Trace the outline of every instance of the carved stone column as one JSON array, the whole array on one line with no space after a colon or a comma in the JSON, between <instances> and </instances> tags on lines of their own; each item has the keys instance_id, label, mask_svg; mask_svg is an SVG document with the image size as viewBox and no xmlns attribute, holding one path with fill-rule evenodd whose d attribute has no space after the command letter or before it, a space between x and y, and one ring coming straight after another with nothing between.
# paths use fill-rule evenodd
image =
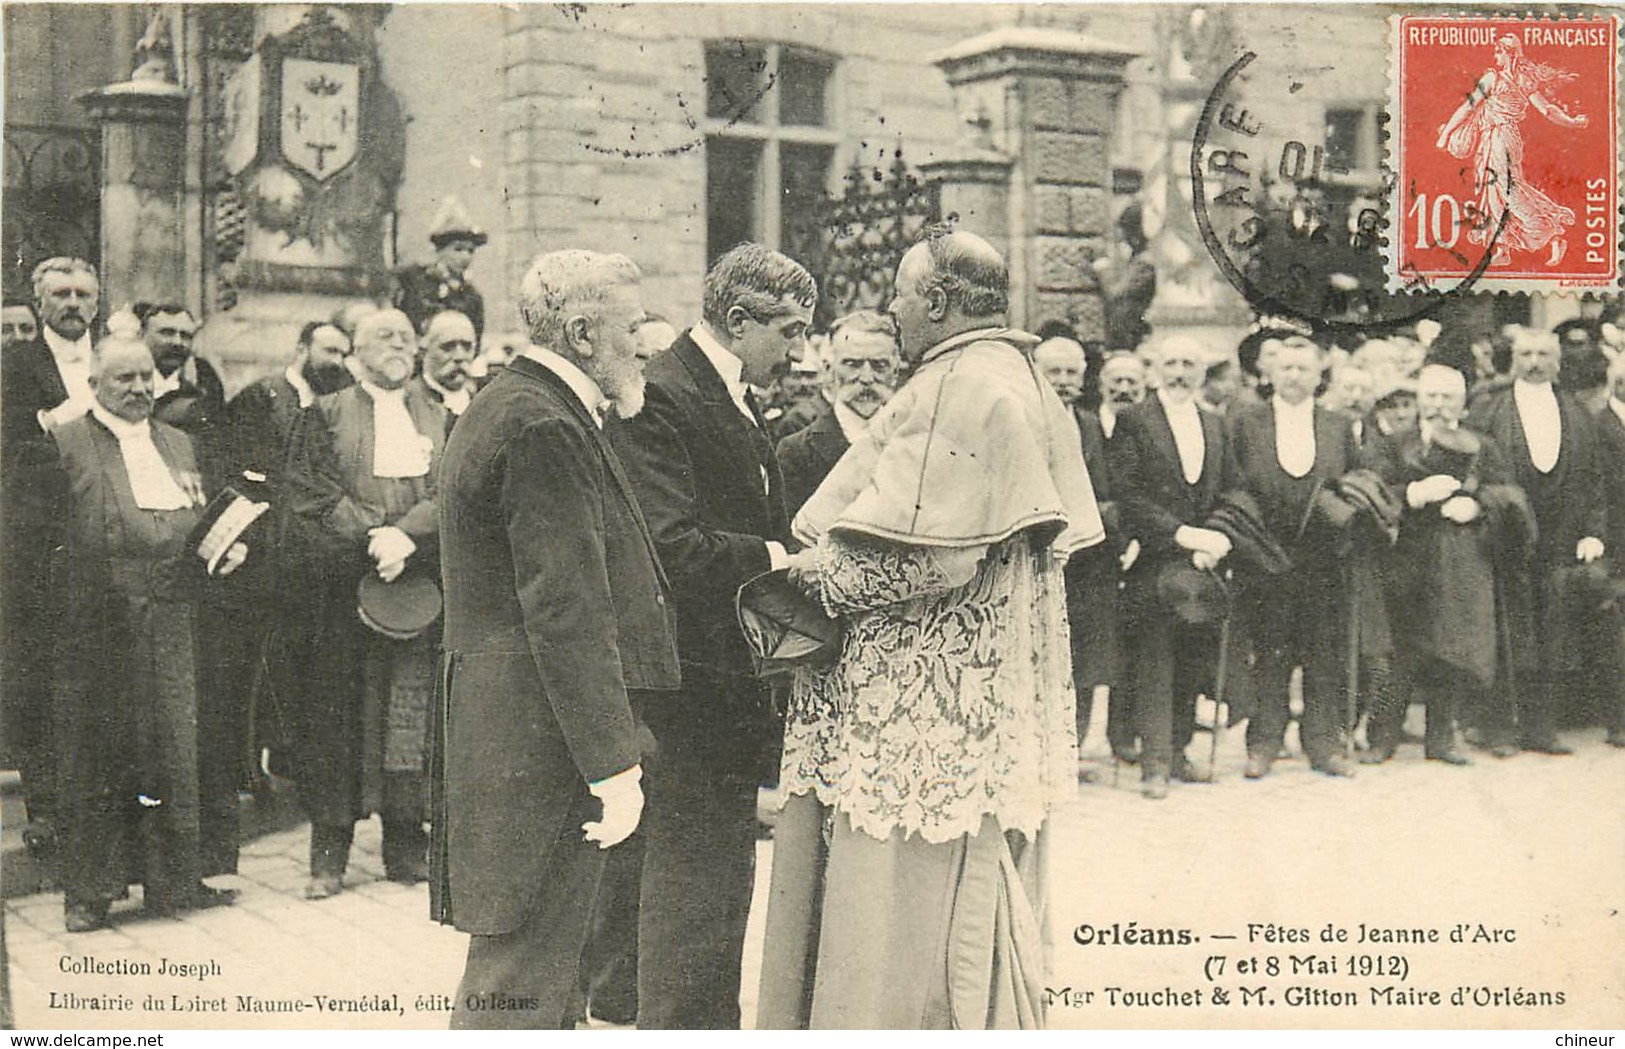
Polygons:
<instances>
[{"instance_id":1,"label":"carved stone column","mask_svg":"<svg viewBox=\"0 0 1625 1049\"><path fill-rule=\"evenodd\" d=\"M185 182L187 91L172 81L173 68L153 57L142 63L143 50L137 49L138 68L130 80L85 93L77 99L101 126L101 296L110 310L141 300L172 300L182 298L185 286L185 257L182 214ZM167 32L160 46L168 48Z\"/></svg>"},{"instance_id":2,"label":"carved stone column","mask_svg":"<svg viewBox=\"0 0 1625 1049\"><path fill-rule=\"evenodd\" d=\"M1034 328L1048 319L1069 320L1086 339L1103 330L1101 302L1091 262L1105 251L1111 174L1109 142L1115 99L1124 86L1124 69L1135 53L1065 29L1017 26L995 29L950 48L937 58L968 124L984 128L981 164L947 161L936 164L944 179L944 213L953 212L950 196L972 203L971 211L961 213L962 227L988 236L1007 254L1012 274L1012 324ZM990 183L965 176L993 176L991 159L1009 157L1009 175L1000 193ZM1004 197L1004 222L992 213Z\"/></svg>"}]
</instances>

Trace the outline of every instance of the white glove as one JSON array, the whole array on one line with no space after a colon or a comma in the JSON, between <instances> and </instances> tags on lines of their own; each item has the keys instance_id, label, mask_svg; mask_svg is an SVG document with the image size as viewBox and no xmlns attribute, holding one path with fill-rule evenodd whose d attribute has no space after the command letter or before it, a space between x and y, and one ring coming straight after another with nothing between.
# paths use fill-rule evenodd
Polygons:
<instances>
[{"instance_id":1,"label":"white glove","mask_svg":"<svg viewBox=\"0 0 1625 1049\"><path fill-rule=\"evenodd\" d=\"M241 542L236 542L227 549L215 571L217 577L227 577L246 561L249 551L247 545Z\"/></svg>"},{"instance_id":2,"label":"white glove","mask_svg":"<svg viewBox=\"0 0 1625 1049\"><path fill-rule=\"evenodd\" d=\"M1192 564L1199 571L1209 571L1215 568L1219 562L1219 558L1206 551L1199 550L1192 553Z\"/></svg>"},{"instance_id":3,"label":"white glove","mask_svg":"<svg viewBox=\"0 0 1625 1049\"><path fill-rule=\"evenodd\" d=\"M1600 559L1605 553L1604 543L1598 538L1589 536L1579 540L1576 549L1576 559L1582 562L1589 563Z\"/></svg>"},{"instance_id":4,"label":"white glove","mask_svg":"<svg viewBox=\"0 0 1625 1049\"><path fill-rule=\"evenodd\" d=\"M1210 555L1215 563L1227 556L1231 549L1231 542L1224 533L1211 529L1186 526L1182 526L1175 531L1174 540L1181 548L1193 552L1200 552Z\"/></svg>"},{"instance_id":5,"label":"white glove","mask_svg":"<svg viewBox=\"0 0 1625 1049\"><path fill-rule=\"evenodd\" d=\"M645 801L640 786L642 774L641 765L635 765L605 779L589 784L589 791L603 804L601 820L584 823L582 829L587 840L598 842L601 849L607 849L623 841L637 829Z\"/></svg>"},{"instance_id":6,"label":"white glove","mask_svg":"<svg viewBox=\"0 0 1625 1049\"><path fill-rule=\"evenodd\" d=\"M402 530L393 526L383 526L369 530L368 554L374 561L379 575L386 583L394 580L404 569L406 561L417 549L415 541Z\"/></svg>"},{"instance_id":7,"label":"white glove","mask_svg":"<svg viewBox=\"0 0 1625 1049\"><path fill-rule=\"evenodd\" d=\"M1466 524L1476 519L1480 513L1480 507L1477 501L1469 496L1457 495L1446 500L1440 508L1440 514L1447 519L1458 524Z\"/></svg>"},{"instance_id":8,"label":"white glove","mask_svg":"<svg viewBox=\"0 0 1625 1049\"><path fill-rule=\"evenodd\" d=\"M1409 484L1406 489L1406 499L1409 506L1416 509L1447 499L1461 489L1461 482L1449 475L1437 474Z\"/></svg>"}]
</instances>

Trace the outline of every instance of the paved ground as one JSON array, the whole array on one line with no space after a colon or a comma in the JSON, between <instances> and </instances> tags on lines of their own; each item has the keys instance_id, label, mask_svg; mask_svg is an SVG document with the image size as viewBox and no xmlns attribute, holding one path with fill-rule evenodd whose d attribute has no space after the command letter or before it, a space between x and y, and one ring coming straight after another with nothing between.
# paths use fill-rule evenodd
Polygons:
<instances>
[{"instance_id":1,"label":"paved ground","mask_svg":"<svg viewBox=\"0 0 1625 1049\"><path fill-rule=\"evenodd\" d=\"M1604 746L1599 731L1574 735L1580 753L1568 759L1529 755L1457 769L1422 761L1416 748L1352 781L1332 781L1288 760L1262 783L1242 780L1240 733L1231 732L1221 749L1219 783L1179 787L1162 803L1141 799L1134 770L1106 767L1055 820L1050 910L1052 1027L1251 1026L1601 1028L1625 1024L1619 959L1625 956L1625 753ZM70 937L62 931L60 896L37 894L5 902L13 1019L20 1028L337 1027L440 1028L460 972L465 938L427 921L427 891L383 881L375 822L362 826L345 894L319 903L304 902L306 829L281 831L245 847L239 876L217 881L243 890L237 906L161 922L141 917L138 896L116 908L112 930ZM747 948L744 1008L750 1022L760 952L759 906ZM323 1010L328 998L388 1009L338 1013ZM245 1007L304 1001L304 1012L252 1012ZM771 842L759 850L758 900L771 864ZM90 972L146 964L147 975ZM1362 928L1382 930L1379 942L1359 942ZM1097 760L1105 746L1092 737L1084 753ZM1206 737L1191 748L1205 759ZM92 1009L122 1002L128 1011Z\"/></svg>"}]
</instances>

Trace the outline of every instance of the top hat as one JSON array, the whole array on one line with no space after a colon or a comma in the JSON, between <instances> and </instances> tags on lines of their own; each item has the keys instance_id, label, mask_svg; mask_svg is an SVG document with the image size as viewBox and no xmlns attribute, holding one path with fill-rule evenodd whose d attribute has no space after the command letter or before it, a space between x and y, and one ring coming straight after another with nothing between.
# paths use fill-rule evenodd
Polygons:
<instances>
[{"instance_id":1,"label":"top hat","mask_svg":"<svg viewBox=\"0 0 1625 1049\"><path fill-rule=\"evenodd\" d=\"M787 568L756 575L740 587L736 596L736 611L758 676L765 677L789 671L799 666L815 666L830 662L838 654L841 629L839 623L827 614L819 602L791 583Z\"/></svg>"},{"instance_id":2,"label":"top hat","mask_svg":"<svg viewBox=\"0 0 1625 1049\"><path fill-rule=\"evenodd\" d=\"M373 572L367 572L360 581L357 591L357 613L363 624L375 632L393 640L411 640L423 634L440 616L442 609L442 597L438 586L428 575L406 574L387 584Z\"/></svg>"},{"instance_id":3,"label":"top hat","mask_svg":"<svg viewBox=\"0 0 1625 1049\"><path fill-rule=\"evenodd\" d=\"M1442 474L1465 482L1475 465L1476 459L1482 448L1482 441L1471 430L1458 426L1453 428L1440 427L1432 431L1422 457L1423 466L1435 474Z\"/></svg>"},{"instance_id":4,"label":"top hat","mask_svg":"<svg viewBox=\"0 0 1625 1049\"><path fill-rule=\"evenodd\" d=\"M1157 574L1156 589L1159 599L1183 622L1194 625L1212 624L1229 617L1231 598L1229 589L1215 572L1198 570L1189 560L1181 558L1165 565Z\"/></svg>"},{"instance_id":5,"label":"top hat","mask_svg":"<svg viewBox=\"0 0 1625 1049\"><path fill-rule=\"evenodd\" d=\"M468 241L476 247L484 245L488 240L487 234L474 224L460 200L455 196L448 196L437 213L428 236L437 250L454 241Z\"/></svg>"},{"instance_id":6,"label":"top hat","mask_svg":"<svg viewBox=\"0 0 1625 1049\"><path fill-rule=\"evenodd\" d=\"M187 549L204 561L209 575L213 576L227 552L247 530L269 507L268 503L254 502L229 486L221 491L205 508L199 521L188 537Z\"/></svg>"}]
</instances>

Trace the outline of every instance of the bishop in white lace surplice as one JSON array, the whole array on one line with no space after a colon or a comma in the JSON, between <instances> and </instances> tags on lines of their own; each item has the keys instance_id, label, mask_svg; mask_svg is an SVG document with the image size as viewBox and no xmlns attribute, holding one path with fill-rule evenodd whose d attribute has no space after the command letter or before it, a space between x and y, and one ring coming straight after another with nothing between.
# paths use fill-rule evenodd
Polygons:
<instances>
[{"instance_id":1,"label":"bishop in white lace surplice","mask_svg":"<svg viewBox=\"0 0 1625 1049\"><path fill-rule=\"evenodd\" d=\"M948 551L826 538L819 547L819 586L828 612L846 618L841 659L827 670L797 672L789 711L781 781L786 794L809 792L850 817L853 827L883 841L896 827L936 845L976 831L988 813L1004 828L1035 835L1050 808L1076 791L1075 698L1071 681L1063 578L1057 558L1046 549L1035 553L1027 536L1020 533L988 548Z\"/></svg>"},{"instance_id":2,"label":"bishop in white lace surplice","mask_svg":"<svg viewBox=\"0 0 1625 1049\"><path fill-rule=\"evenodd\" d=\"M796 673L780 780L787 795L808 792L849 817L854 828L883 841L897 828L937 845L975 832L989 814L1005 829L1035 835L1050 808L1075 792L1077 739L1062 565L1064 552L1101 541L1102 531L1072 419L1030 367L1012 334L983 331L949 341L927 354L914 378L882 412L797 518L798 531L818 544L811 584L829 613L844 621L841 658L830 668Z\"/></svg>"}]
</instances>

